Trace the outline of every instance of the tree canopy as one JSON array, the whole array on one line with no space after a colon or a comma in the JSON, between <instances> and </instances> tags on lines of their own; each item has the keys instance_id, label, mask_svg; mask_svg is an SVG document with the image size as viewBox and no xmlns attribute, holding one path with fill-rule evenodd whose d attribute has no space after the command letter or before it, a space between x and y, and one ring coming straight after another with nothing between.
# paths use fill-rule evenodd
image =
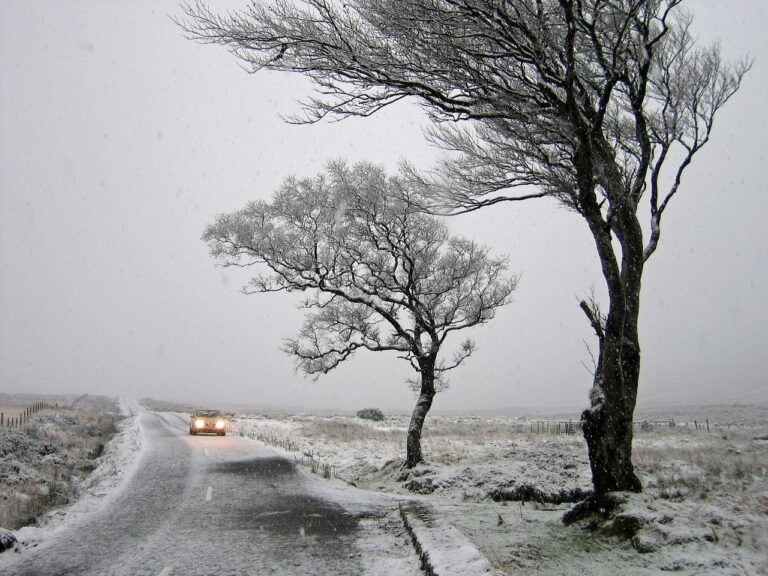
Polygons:
<instances>
[{"instance_id":1,"label":"tree canopy","mask_svg":"<svg viewBox=\"0 0 768 576\"><path fill-rule=\"evenodd\" d=\"M443 167L448 184L441 189L441 205L456 210L470 210L496 202L551 196L583 214L594 209L586 189L597 193L594 203L602 208L602 224L613 227L620 203L636 206L644 193L650 189L646 260L657 247L662 216L694 154L709 140L716 111L735 93L750 64L747 60L731 65L722 62L718 46L697 47L689 31L691 17L679 7L683 0L351 0L343 3L326 0L280 1L273 3L252 2L244 11L218 14L200 2L185 5L188 18L181 23L195 40L226 45L252 72L262 69L298 72L310 77L317 87L315 95L304 100L302 112L292 117L294 121L313 122L329 116L367 116L405 97L415 97L437 123L430 136L439 147L460 153ZM578 163L584 163L589 176L579 173Z\"/></svg>"},{"instance_id":2,"label":"tree canopy","mask_svg":"<svg viewBox=\"0 0 768 576\"><path fill-rule=\"evenodd\" d=\"M434 177L411 168L407 175L430 211L466 212L495 204L551 197L580 215L593 237L609 299L605 314L587 300L580 303L597 335L600 350L588 409L581 415L595 486L595 505L609 490L641 490L632 462L632 418L637 398L641 356L638 326L643 268L660 243L662 216L680 189L684 172L710 138L717 113L738 90L751 62L724 63L718 46L697 47L690 32L691 16L682 9L682 0L281 0L271 3L253 1L245 11L217 14L200 2L185 5L187 18L179 23L194 40L225 45L251 72L263 69L297 72L311 78L316 88L293 121L313 123L326 117L368 116L403 98L415 98L434 121L428 137L449 153Z\"/></svg>"},{"instance_id":3,"label":"tree canopy","mask_svg":"<svg viewBox=\"0 0 768 576\"><path fill-rule=\"evenodd\" d=\"M509 302L518 279L506 277L507 259L490 257L487 249L468 239L452 236L444 223L420 210L406 182L371 164L361 163L351 167L338 161L314 178L287 178L271 202L253 202L240 211L220 216L203 234L213 254L223 265L265 266L267 271L254 277L244 291L254 293L306 291L311 293L301 304L307 311L306 320L297 337L286 340L284 350L294 357L298 368L308 374L325 374L360 350L395 352L408 361L420 377L417 387L430 402L445 372L459 366L475 349L473 340L466 338L447 360L437 357L449 334L492 320L497 308Z\"/></svg>"}]
</instances>

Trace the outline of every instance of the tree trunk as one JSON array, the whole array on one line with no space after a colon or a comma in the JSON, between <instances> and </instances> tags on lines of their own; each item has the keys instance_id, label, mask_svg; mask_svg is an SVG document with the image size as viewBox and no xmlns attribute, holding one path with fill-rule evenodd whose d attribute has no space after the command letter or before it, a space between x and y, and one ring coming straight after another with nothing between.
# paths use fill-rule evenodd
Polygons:
<instances>
[{"instance_id":1,"label":"tree trunk","mask_svg":"<svg viewBox=\"0 0 768 576\"><path fill-rule=\"evenodd\" d=\"M593 496L565 513L563 520L567 525L594 512L608 510L611 506L605 495L612 491L640 492L643 486L635 473L632 461L633 417L639 380L640 352L637 330L637 312L639 308L639 298L629 298L638 305L628 306L635 314L626 314L618 334L610 321L611 313L615 313L615 300L611 299L609 316L604 333L599 336L599 355L590 397L590 407L583 412L581 417L582 429L587 445L593 484ZM610 353L609 346L613 347L614 353Z\"/></svg>"},{"instance_id":2,"label":"tree trunk","mask_svg":"<svg viewBox=\"0 0 768 576\"><path fill-rule=\"evenodd\" d=\"M632 460L633 416L636 402L640 365L640 350L638 332L641 281L644 263L642 229L636 215L635 199L628 197L618 170L613 165L610 154L599 154L603 187L615 201L616 209L606 220L594 192L594 166L590 165L594 157L584 152L579 158L578 170L584 177L580 184L581 209L594 238L608 292L608 311L603 328L597 332L600 342L599 359L590 396L590 407L582 413L583 432L588 448L594 491L593 498L564 517L567 522L575 519L582 514L604 506L606 494L611 491L641 491L642 486L634 471ZM620 262L613 244L615 239L620 245Z\"/></svg>"},{"instance_id":3,"label":"tree trunk","mask_svg":"<svg viewBox=\"0 0 768 576\"><path fill-rule=\"evenodd\" d=\"M421 438L423 425L427 414L431 407L435 393L435 359L431 357L423 360L419 360L419 364L421 371L421 385L420 394L412 414L407 434L407 442L406 467L410 469L414 467L423 460L421 445Z\"/></svg>"},{"instance_id":4,"label":"tree trunk","mask_svg":"<svg viewBox=\"0 0 768 576\"><path fill-rule=\"evenodd\" d=\"M599 504L609 491L625 491L640 492L642 488L640 481L634 472L632 461L632 442L633 434L632 425L634 406L630 408L621 399L605 397L601 402L593 402L591 407L583 412L582 417L583 433L587 444L592 475L595 502Z\"/></svg>"},{"instance_id":5,"label":"tree trunk","mask_svg":"<svg viewBox=\"0 0 768 576\"><path fill-rule=\"evenodd\" d=\"M599 506L609 491L624 491L641 492L642 485L635 473L632 461L633 417L636 403L640 368L640 349L638 331L638 321L643 263L641 230L634 213L626 212L615 227L622 249L620 282L608 282L609 308L603 336L600 340L600 356L590 397L591 407L582 413L583 434L587 443L594 488L594 503Z\"/></svg>"}]
</instances>

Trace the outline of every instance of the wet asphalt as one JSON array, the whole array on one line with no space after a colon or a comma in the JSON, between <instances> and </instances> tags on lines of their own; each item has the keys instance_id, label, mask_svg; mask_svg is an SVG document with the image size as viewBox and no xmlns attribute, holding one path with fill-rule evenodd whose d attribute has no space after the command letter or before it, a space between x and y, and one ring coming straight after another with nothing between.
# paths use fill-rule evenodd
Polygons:
<instances>
[{"instance_id":1,"label":"wet asphalt","mask_svg":"<svg viewBox=\"0 0 768 576\"><path fill-rule=\"evenodd\" d=\"M355 506L354 512L331 500L313 495L307 483L323 481L300 474L293 462L253 442L230 436L188 436L186 422L173 414L144 413L139 416L145 443L136 472L97 512L90 513L65 530L61 530L37 548L22 551L4 571L9 576L76 576L197 575L201 576L295 574L332 575L364 574L363 551L355 544L363 534L371 541L371 521L362 529L361 522L386 515L389 511L377 504ZM385 547L392 548L385 540L393 535L381 533ZM411 550L403 549L401 555L413 554Z\"/></svg>"}]
</instances>

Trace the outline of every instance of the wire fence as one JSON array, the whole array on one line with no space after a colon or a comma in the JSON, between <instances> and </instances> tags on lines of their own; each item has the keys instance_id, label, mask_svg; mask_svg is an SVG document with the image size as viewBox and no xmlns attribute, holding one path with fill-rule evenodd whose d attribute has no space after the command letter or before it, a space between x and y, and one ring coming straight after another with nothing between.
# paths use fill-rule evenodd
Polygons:
<instances>
[{"instance_id":1,"label":"wire fence","mask_svg":"<svg viewBox=\"0 0 768 576\"><path fill-rule=\"evenodd\" d=\"M582 425L580 420L531 420L528 424L528 428L529 432L539 434L551 434L555 435L562 434L568 435L581 433ZM698 431L711 431L711 426L716 426L716 424L711 425L708 417L701 420L697 420L677 422L674 420L648 420L646 419L633 422L634 428L639 431L650 431L662 428L681 428ZM524 429L524 424L519 427Z\"/></svg>"},{"instance_id":2,"label":"wire fence","mask_svg":"<svg viewBox=\"0 0 768 576\"><path fill-rule=\"evenodd\" d=\"M35 402L23 408L20 412L16 412L16 416L6 416L4 412L0 412L0 428L20 428L26 425L29 421L32 415L43 410L53 410L58 409L58 403L53 403L41 401L39 402Z\"/></svg>"}]
</instances>

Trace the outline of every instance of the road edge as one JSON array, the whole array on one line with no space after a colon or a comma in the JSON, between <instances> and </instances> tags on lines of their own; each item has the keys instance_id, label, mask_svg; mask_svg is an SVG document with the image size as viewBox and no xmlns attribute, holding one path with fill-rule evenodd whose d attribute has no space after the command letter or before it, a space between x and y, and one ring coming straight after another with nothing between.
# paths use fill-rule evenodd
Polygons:
<instances>
[{"instance_id":1,"label":"road edge","mask_svg":"<svg viewBox=\"0 0 768 576\"><path fill-rule=\"evenodd\" d=\"M485 556L457 529L446 521L441 519L431 506L422 502L399 503L400 516L421 561L422 569L428 576L487 576L493 574L492 566Z\"/></svg>"}]
</instances>

